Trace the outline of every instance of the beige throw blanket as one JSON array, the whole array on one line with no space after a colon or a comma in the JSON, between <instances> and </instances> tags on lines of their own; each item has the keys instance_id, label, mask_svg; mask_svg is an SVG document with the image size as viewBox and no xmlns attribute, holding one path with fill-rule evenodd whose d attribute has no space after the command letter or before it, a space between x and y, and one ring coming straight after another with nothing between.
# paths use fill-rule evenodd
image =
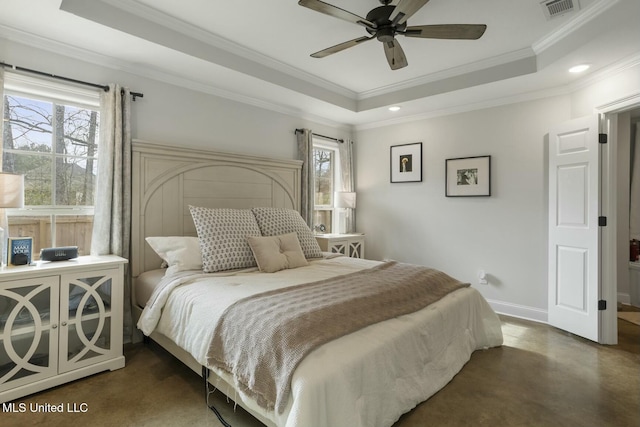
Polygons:
<instances>
[{"instance_id":1,"label":"beige throw blanket","mask_svg":"<svg viewBox=\"0 0 640 427\"><path fill-rule=\"evenodd\" d=\"M470 286L454 279L442 272L424 267L394 262L387 262L372 268L320 281L267 292L242 299L228 307L217 324L208 354L208 366L219 368L233 375L242 390L268 410L276 408L280 414L285 408L290 392L291 376L303 357L322 344L372 324L417 311L460 288Z\"/></svg>"}]
</instances>

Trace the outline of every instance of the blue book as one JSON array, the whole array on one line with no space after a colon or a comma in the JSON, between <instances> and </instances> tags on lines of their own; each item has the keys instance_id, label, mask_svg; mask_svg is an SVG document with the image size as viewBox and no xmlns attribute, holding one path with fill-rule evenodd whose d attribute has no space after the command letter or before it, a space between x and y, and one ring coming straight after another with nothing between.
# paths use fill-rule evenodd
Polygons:
<instances>
[{"instance_id":1,"label":"blue book","mask_svg":"<svg viewBox=\"0 0 640 427\"><path fill-rule=\"evenodd\" d=\"M32 263L32 259L33 237L10 237L8 240L7 252L8 262L7 261L8 266L28 265Z\"/></svg>"}]
</instances>

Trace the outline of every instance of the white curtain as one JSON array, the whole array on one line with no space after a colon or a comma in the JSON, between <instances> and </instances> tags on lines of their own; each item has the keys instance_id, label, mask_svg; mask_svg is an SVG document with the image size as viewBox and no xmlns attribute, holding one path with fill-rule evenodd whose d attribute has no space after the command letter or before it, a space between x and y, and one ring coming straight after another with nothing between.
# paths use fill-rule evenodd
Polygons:
<instances>
[{"instance_id":1,"label":"white curtain","mask_svg":"<svg viewBox=\"0 0 640 427\"><path fill-rule=\"evenodd\" d=\"M0 67L0 173L4 170L3 156L4 148L4 129L3 125L5 120L4 101L4 94L3 90L4 84L4 71L2 67ZM5 239L9 238L9 230L8 221L4 209L0 207L0 266L4 265L6 253Z\"/></svg>"},{"instance_id":2,"label":"white curtain","mask_svg":"<svg viewBox=\"0 0 640 427\"><path fill-rule=\"evenodd\" d=\"M91 249L91 255L100 255L113 254L129 259L130 250L131 216L131 140L130 117L130 91L115 84L109 84L109 91L101 94L101 125L98 152L98 172L94 222ZM133 329L131 311L131 283L128 263L125 267L124 290L124 339L126 343L132 339Z\"/></svg>"},{"instance_id":3,"label":"white curtain","mask_svg":"<svg viewBox=\"0 0 640 427\"><path fill-rule=\"evenodd\" d=\"M635 128L635 144L634 154L631 165L631 176L630 199L630 238L640 240L640 123L636 123Z\"/></svg>"},{"instance_id":4,"label":"white curtain","mask_svg":"<svg viewBox=\"0 0 640 427\"><path fill-rule=\"evenodd\" d=\"M341 180L341 191L348 192L355 192L355 179L354 164L353 149L354 145L353 141L347 139L340 143L339 145ZM346 217L346 232L351 233L356 231L355 216L355 209L346 209L345 215Z\"/></svg>"},{"instance_id":5,"label":"white curtain","mask_svg":"<svg viewBox=\"0 0 640 427\"><path fill-rule=\"evenodd\" d=\"M0 119L0 136L0 171L4 170L3 169L3 154L4 148L3 150L4 138L4 129L3 125L6 118L5 119L4 113L8 114L9 113L4 111L4 94L3 90L4 86L4 69L0 66Z\"/></svg>"},{"instance_id":6,"label":"white curtain","mask_svg":"<svg viewBox=\"0 0 640 427\"><path fill-rule=\"evenodd\" d=\"M296 130L298 153L298 159L303 161L301 175L301 200L300 213L303 218L311 229L313 229L314 191L313 156L313 138L312 131L308 129Z\"/></svg>"}]
</instances>

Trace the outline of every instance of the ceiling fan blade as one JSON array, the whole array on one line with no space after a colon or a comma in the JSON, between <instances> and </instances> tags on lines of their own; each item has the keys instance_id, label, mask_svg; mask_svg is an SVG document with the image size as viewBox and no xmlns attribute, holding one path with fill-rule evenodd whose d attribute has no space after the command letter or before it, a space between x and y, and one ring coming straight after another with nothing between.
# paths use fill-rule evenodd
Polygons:
<instances>
[{"instance_id":1,"label":"ceiling fan blade","mask_svg":"<svg viewBox=\"0 0 640 427\"><path fill-rule=\"evenodd\" d=\"M475 40L480 38L484 33L487 27L485 24L444 24L442 25L431 25L411 26L407 27L403 34L408 37L430 38L439 39L462 39Z\"/></svg>"},{"instance_id":2,"label":"ceiling fan blade","mask_svg":"<svg viewBox=\"0 0 640 427\"><path fill-rule=\"evenodd\" d=\"M430 0L400 0L395 8L389 17L389 19L393 25L399 25L404 23L414 14L426 4Z\"/></svg>"},{"instance_id":3,"label":"ceiling fan blade","mask_svg":"<svg viewBox=\"0 0 640 427\"><path fill-rule=\"evenodd\" d=\"M362 37L345 42L341 43L315 53L311 54L311 57L318 58L322 58L327 56L357 45L363 42L370 40L374 38L374 36L370 37Z\"/></svg>"},{"instance_id":4,"label":"ceiling fan blade","mask_svg":"<svg viewBox=\"0 0 640 427\"><path fill-rule=\"evenodd\" d=\"M375 29L376 25L364 18L345 10L327 3L317 0L299 0L298 4L302 6L316 11L322 13L360 25L366 28Z\"/></svg>"},{"instance_id":5,"label":"ceiling fan blade","mask_svg":"<svg viewBox=\"0 0 640 427\"><path fill-rule=\"evenodd\" d=\"M385 54L390 67L393 70L399 69L407 66L408 64L406 57L403 50L397 40L395 38L391 41L385 42L382 43L384 47Z\"/></svg>"}]
</instances>

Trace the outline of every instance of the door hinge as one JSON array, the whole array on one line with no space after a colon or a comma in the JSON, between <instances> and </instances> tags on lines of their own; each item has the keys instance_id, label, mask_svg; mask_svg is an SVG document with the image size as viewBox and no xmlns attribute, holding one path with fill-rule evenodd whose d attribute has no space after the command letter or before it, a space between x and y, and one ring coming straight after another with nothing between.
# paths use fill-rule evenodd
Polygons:
<instances>
[{"instance_id":1,"label":"door hinge","mask_svg":"<svg viewBox=\"0 0 640 427\"><path fill-rule=\"evenodd\" d=\"M606 144L608 141L608 135L604 133L599 133L599 143L602 144Z\"/></svg>"},{"instance_id":2,"label":"door hinge","mask_svg":"<svg viewBox=\"0 0 640 427\"><path fill-rule=\"evenodd\" d=\"M598 225L602 227L608 226L607 225L607 217L605 216L602 216L598 217Z\"/></svg>"},{"instance_id":3,"label":"door hinge","mask_svg":"<svg viewBox=\"0 0 640 427\"><path fill-rule=\"evenodd\" d=\"M598 303L598 309L599 311L606 310L607 308L606 300L599 300Z\"/></svg>"}]
</instances>

